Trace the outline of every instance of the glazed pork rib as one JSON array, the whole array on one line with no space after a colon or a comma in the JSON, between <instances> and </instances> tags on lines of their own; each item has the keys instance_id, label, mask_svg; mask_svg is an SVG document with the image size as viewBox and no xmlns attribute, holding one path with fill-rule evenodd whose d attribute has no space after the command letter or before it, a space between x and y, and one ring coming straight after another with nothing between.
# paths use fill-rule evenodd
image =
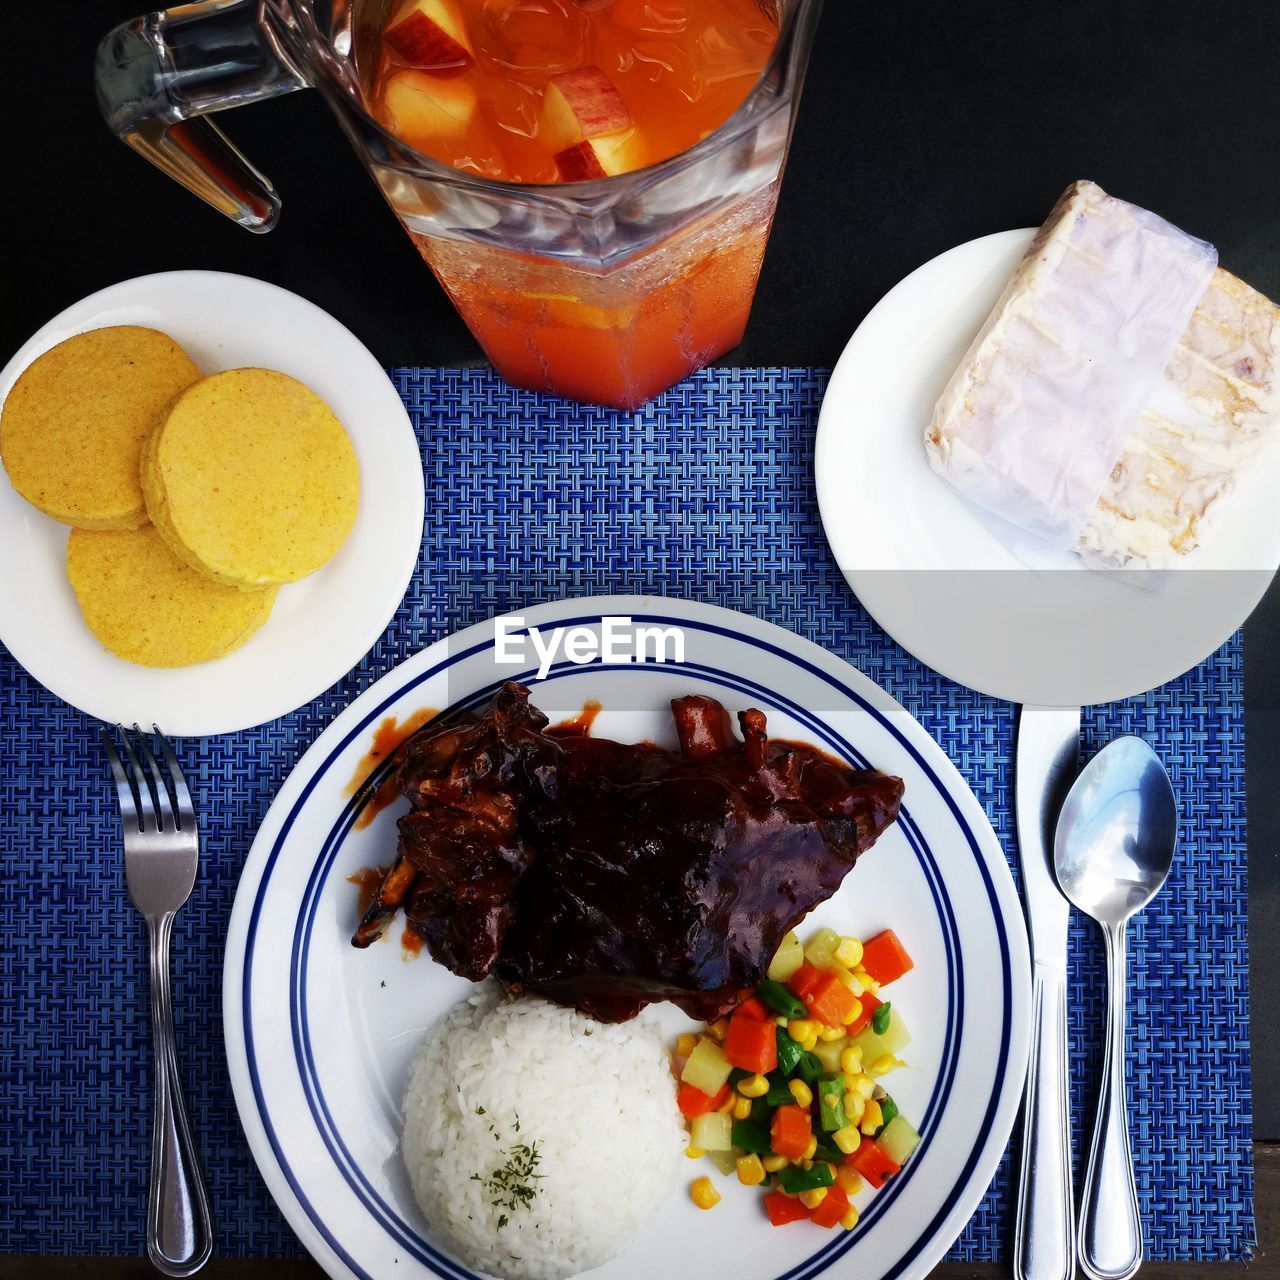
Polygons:
<instances>
[{"instance_id":1,"label":"glazed pork rib","mask_svg":"<svg viewBox=\"0 0 1280 1280\"><path fill-rule=\"evenodd\" d=\"M537 992L607 1022L630 1019L648 1002L670 999L696 1019L715 1019L757 984L786 931L835 891L856 860L896 818L904 784L897 777L853 769L805 744L768 740L760 710L740 714L741 739L722 704L700 695L672 701L679 751L552 729L518 684L506 684L483 715L443 727L429 726L408 742L398 780L414 809L400 820L399 855L379 887L352 941L364 947L378 937L401 906L437 961L473 981L495 973L510 989Z\"/></svg>"}]
</instances>

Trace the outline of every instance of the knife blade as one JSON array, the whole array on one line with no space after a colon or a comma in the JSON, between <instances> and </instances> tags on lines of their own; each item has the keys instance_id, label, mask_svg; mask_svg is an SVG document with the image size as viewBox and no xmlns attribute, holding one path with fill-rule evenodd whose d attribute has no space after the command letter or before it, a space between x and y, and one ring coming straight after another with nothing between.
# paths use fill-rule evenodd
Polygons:
<instances>
[{"instance_id":1,"label":"knife blade","mask_svg":"<svg viewBox=\"0 0 1280 1280\"><path fill-rule=\"evenodd\" d=\"M1015 808L1024 897L1030 937L1033 973L1032 1042L1024 1100L1023 1139L1014 1242L1014 1273L1018 1280L1071 1280L1075 1271L1074 1226L1069 1121L1066 1028L1066 955L1069 906L1058 886L1052 863L1053 834L1061 804L1078 770L1080 709L1024 706L1019 711L1015 777Z\"/></svg>"}]
</instances>

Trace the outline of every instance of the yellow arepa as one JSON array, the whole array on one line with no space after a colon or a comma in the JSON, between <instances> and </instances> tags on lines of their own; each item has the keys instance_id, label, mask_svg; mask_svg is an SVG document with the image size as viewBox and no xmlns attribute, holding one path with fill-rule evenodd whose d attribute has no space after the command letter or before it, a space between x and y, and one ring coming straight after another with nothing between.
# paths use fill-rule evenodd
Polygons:
<instances>
[{"instance_id":1,"label":"yellow arepa","mask_svg":"<svg viewBox=\"0 0 1280 1280\"><path fill-rule=\"evenodd\" d=\"M148 667L180 667L219 658L244 643L269 616L277 590L242 591L213 581L176 558L153 527L134 530L104 531L72 530L67 546L67 571L87 625L105 648L122 658Z\"/></svg>"},{"instance_id":2,"label":"yellow arepa","mask_svg":"<svg viewBox=\"0 0 1280 1280\"><path fill-rule=\"evenodd\" d=\"M262 369L238 369L207 377L179 397L143 452L142 481L149 516L173 551L185 561L220 582L248 589L298 580L317 570L336 553L355 521L359 487L358 464L346 431L327 404L300 382L284 374Z\"/></svg>"},{"instance_id":3,"label":"yellow arepa","mask_svg":"<svg viewBox=\"0 0 1280 1280\"><path fill-rule=\"evenodd\" d=\"M0 420L0 456L17 493L57 521L84 529L134 529L148 520L138 475L142 446L177 395L203 377L199 369L171 337L150 328L123 326L98 329L68 339L37 358L20 376L5 401Z\"/></svg>"}]
</instances>

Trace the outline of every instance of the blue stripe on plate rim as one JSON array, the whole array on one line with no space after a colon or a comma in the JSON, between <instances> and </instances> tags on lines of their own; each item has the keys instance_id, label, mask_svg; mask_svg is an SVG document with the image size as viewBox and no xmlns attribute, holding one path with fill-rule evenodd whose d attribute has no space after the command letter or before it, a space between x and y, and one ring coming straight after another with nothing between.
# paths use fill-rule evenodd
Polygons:
<instances>
[{"instance_id":1,"label":"blue stripe on plate rim","mask_svg":"<svg viewBox=\"0 0 1280 1280\"><path fill-rule=\"evenodd\" d=\"M256 936L267 887L290 829L314 790L341 753L382 714L414 687L492 646L487 639L471 648L452 654L404 684L397 686L343 737L304 786L276 836L257 888L247 930L241 988L241 1008L247 1067L258 1116L282 1174L304 1213L328 1246L350 1271L364 1280L373 1280L328 1230L290 1166L266 1108L255 1051L250 993ZM843 694L874 718L900 743L934 785L966 837L988 895L1000 947L1003 1007L996 1080L1004 1078L1011 1050L1012 986L1010 945L995 886L978 841L954 799L916 747L881 712L856 691L793 652L737 630L686 617L652 616L649 621L689 627L749 645L796 665ZM994 1089L982 1120L980 1132L954 1188L936 1215L882 1280L894 1280L932 1243L935 1235L967 1190L990 1136L1001 1094ZM805 1280L824 1269L866 1234L861 1230L836 1241L778 1279ZM301 1050L297 1013L296 984L299 940L295 929L290 998L295 1057ZM941 1100L944 1106L958 1052L959 1038L951 1033L961 1025L952 1006L948 1009L947 1041L954 1045ZM445 1276L468 1277L472 1275L431 1250L437 1260L425 1263ZM325 1144L334 1151L308 1089L308 1104ZM887 1195L876 1198L886 1206L909 1180L910 1168ZM598 623L600 614L557 621L564 626ZM782 702L773 691L764 691L763 698L780 706ZM343 810L352 822L358 797ZM950 965L953 942L944 932ZM875 1204L866 1216L870 1227L874 1223ZM592 671L592 666L574 666L573 672ZM816 731L829 740L825 726L817 725ZM350 1184L349 1172L339 1164L340 1170ZM710 671L711 675L724 682L722 673ZM799 710L799 718L809 721L808 713ZM352 1184L353 1191L364 1201L359 1188ZM420 1238L412 1232L414 1243L421 1247ZM911 841L918 858L922 851ZM699 670L694 664L683 664L688 669ZM931 1098L929 1114L935 1109ZM313 870L312 882L319 880Z\"/></svg>"}]
</instances>

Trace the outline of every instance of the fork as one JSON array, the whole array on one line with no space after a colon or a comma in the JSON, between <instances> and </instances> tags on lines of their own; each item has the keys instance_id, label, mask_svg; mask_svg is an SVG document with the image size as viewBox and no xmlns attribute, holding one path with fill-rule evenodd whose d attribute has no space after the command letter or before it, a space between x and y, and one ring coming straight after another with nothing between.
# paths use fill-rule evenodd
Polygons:
<instances>
[{"instance_id":1,"label":"fork","mask_svg":"<svg viewBox=\"0 0 1280 1280\"><path fill-rule=\"evenodd\" d=\"M199 859L198 825L189 789L172 747L155 725L153 730L167 773L146 737L135 723L132 737L126 728L117 725L124 757L106 728L100 731L117 790L123 830L125 873L129 894L148 927L154 1087L147 1223L147 1249L150 1262L165 1275L184 1278L197 1272L211 1256L213 1231L207 1191L183 1101L177 1065L170 984L169 944L174 918L191 894Z\"/></svg>"}]
</instances>

